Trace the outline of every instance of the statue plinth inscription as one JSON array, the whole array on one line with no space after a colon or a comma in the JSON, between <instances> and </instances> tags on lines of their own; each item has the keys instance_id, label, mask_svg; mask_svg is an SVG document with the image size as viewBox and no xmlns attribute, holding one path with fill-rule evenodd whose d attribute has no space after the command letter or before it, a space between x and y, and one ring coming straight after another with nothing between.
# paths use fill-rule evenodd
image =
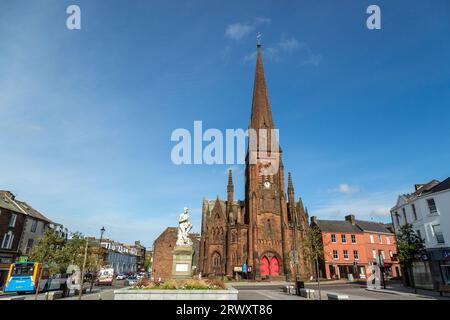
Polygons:
<instances>
[{"instance_id":1,"label":"statue plinth inscription","mask_svg":"<svg viewBox=\"0 0 450 320\"><path fill-rule=\"evenodd\" d=\"M193 243L189 236L189 232L193 227L189 220L188 208L184 208L183 213L180 215L179 220L178 235L176 245L173 252L172 278L177 279L187 279L192 277L192 260L194 252Z\"/></svg>"}]
</instances>

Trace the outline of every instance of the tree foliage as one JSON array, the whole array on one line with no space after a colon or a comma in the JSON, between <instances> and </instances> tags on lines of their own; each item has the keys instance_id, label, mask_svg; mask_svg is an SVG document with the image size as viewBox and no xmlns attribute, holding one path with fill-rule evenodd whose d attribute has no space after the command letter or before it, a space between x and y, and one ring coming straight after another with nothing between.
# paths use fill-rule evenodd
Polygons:
<instances>
[{"instance_id":1,"label":"tree foliage","mask_svg":"<svg viewBox=\"0 0 450 320\"><path fill-rule=\"evenodd\" d=\"M322 235L320 230L317 225L313 225L306 228L306 236L303 242L302 246L303 252L305 259L313 262L318 261L322 259L324 254L323 249Z\"/></svg>"},{"instance_id":2,"label":"tree foliage","mask_svg":"<svg viewBox=\"0 0 450 320\"><path fill-rule=\"evenodd\" d=\"M61 259L63 255L62 250L66 242L66 239L52 229L46 229L43 235L38 239L37 243L33 247L29 259L35 262L44 263L46 267L48 267L51 274L62 272Z\"/></svg>"},{"instance_id":3,"label":"tree foliage","mask_svg":"<svg viewBox=\"0 0 450 320\"><path fill-rule=\"evenodd\" d=\"M405 224L399 228L399 231L396 237L397 247L397 255L400 262L403 266L409 267L425 249L424 240L422 239L414 232L412 224Z\"/></svg>"},{"instance_id":4,"label":"tree foliage","mask_svg":"<svg viewBox=\"0 0 450 320\"><path fill-rule=\"evenodd\" d=\"M88 241L81 233L77 232L72 235L72 237L67 242L63 249L64 253L60 262L67 268L69 265L73 265L78 266L81 270L83 266L85 253L85 248ZM88 246L86 261L85 270L95 270L96 262L96 257L93 253L92 247Z\"/></svg>"},{"instance_id":5,"label":"tree foliage","mask_svg":"<svg viewBox=\"0 0 450 320\"><path fill-rule=\"evenodd\" d=\"M152 268L152 254L147 253L145 256L144 267L146 271L150 271Z\"/></svg>"},{"instance_id":6,"label":"tree foliage","mask_svg":"<svg viewBox=\"0 0 450 320\"><path fill-rule=\"evenodd\" d=\"M60 273L64 273L70 265L75 265L82 269L84 260L85 248L87 239L83 237L81 233L77 232L73 234L71 238L67 240L52 229L47 229L39 239L37 243L33 248L29 258L33 261L43 263L49 268L50 274ZM96 255L92 253L92 248L88 247L87 257L85 270L95 270L97 260L96 259Z\"/></svg>"}]
</instances>

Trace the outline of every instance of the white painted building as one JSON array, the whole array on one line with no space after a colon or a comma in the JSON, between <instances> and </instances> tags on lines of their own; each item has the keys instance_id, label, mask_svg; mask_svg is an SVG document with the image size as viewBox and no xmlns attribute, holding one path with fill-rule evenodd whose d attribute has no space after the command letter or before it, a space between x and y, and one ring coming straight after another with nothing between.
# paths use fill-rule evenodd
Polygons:
<instances>
[{"instance_id":1,"label":"white painted building","mask_svg":"<svg viewBox=\"0 0 450 320\"><path fill-rule=\"evenodd\" d=\"M437 283L441 283L450 284L450 178L441 182L434 180L426 184L417 184L413 193L399 196L396 204L391 210L391 215L394 228L397 234L401 226L407 223L412 224L414 230L421 238L425 240L425 244L427 255L423 257L423 262L417 264L417 268L424 270L430 275L419 274L420 281L424 282L422 286L431 289L436 287Z\"/></svg>"}]
</instances>

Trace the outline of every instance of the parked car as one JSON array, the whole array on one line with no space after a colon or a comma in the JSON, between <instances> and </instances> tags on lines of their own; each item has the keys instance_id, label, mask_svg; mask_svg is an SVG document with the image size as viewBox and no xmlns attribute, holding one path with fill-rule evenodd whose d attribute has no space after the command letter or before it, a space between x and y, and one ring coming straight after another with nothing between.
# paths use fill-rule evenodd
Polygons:
<instances>
[{"instance_id":1,"label":"parked car","mask_svg":"<svg viewBox=\"0 0 450 320\"><path fill-rule=\"evenodd\" d=\"M131 276L127 278L126 283L128 286L132 286L136 284L138 282L138 278L135 276Z\"/></svg>"},{"instance_id":2,"label":"parked car","mask_svg":"<svg viewBox=\"0 0 450 320\"><path fill-rule=\"evenodd\" d=\"M117 280L122 280L126 279L126 276L123 274L118 274L116 277Z\"/></svg>"},{"instance_id":3,"label":"parked car","mask_svg":"<svg viewBox=\"0 0 450 320\"><path fill-rule=\"evenodd\" d=\"M86 272L84 275L84 282L91 282L95 280L96 274L92 272Z\"/></svg>"}]
</instances>

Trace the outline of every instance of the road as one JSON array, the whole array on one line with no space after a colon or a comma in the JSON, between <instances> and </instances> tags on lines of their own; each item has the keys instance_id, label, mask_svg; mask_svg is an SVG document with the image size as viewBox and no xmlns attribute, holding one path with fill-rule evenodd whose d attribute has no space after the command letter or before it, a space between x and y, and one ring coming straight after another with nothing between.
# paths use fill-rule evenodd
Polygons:
<instances>
[{"instance_id":1,"label":"road","mask_svg":"<svg viewBox=\"0 0 450 320\"><path fill-rule=\"evenodd\" d=\"M369 291L364 284L341 282L326 282L321 284L321 296L323 300L327 300L327 293L335 293L348 295L350 300L435 300L442 299L449 300L449 297L439 297L438 293L421 290L417 295L403 288L400 284L390 286L390 290L383 291ZM229 284L239 291L238 300L306 300L305 298L283 292L283 288L287 285L294 285L288 282L279 281L275 282L234 282ZM112 286L102 286L98 287L94 286L93 291L83 294L82 300L114 300L114 290L125 287L125 280L115 280ZM305 287L318 291L318 287L316 283L306 283ZM79 296L76 296L72 293L70 297L62 298L69 300L77 300ZM28 294L24 296L26 300L34 300L34 294ZM45 293L40 293L37 300L45 300ZM15 294L8 294L6 295L0 295L0 297L15 296Z\"/></svg>"},{"instance_id":2,"label":"road","mask_svg":"<svg viewBox=\"0 0 450 320\"><path fill-rule=\"evenodd\" d=\"M326 282L321 285L321 296L323 300L327 300L327 293L335 293L348 295L350 300L436 300L443 299L448 300L448 297L439 297L437 293L422 291L418 294L414 294L406 291L398 290L391 290L369 291L364 284L341 282ZM283 292L283 287L290 284L286 282L266 283L252 283L238 282L231 285L239 291L239 300L305 300L305 298ZM318 287L316 283L306 283L304 287L318 291Z\"/></svg>"},{"instance_id":3,"label":"road","mask_svg":"<svg viewBox=\"0 0 450 320\"><path fill-rule=\"evenodd\" d=\"M111 286L94 286L92 293L88 288L86 293L82 297L83 300L99 300L99 296L103 300L114 300L113 290L125 287L125 280L114 280L113 285ZM25 300L34 300L35 295L31 293L24 294ZM62 298L69 300L74 300L78 299L78 295L74 295L74 292L72 291L69 297ZM1 294L0 298L5 298L14 296L18 296L18 294ZM37 300L45 300L45 293L39 293Z\"/></svg>"}]
</instances>

